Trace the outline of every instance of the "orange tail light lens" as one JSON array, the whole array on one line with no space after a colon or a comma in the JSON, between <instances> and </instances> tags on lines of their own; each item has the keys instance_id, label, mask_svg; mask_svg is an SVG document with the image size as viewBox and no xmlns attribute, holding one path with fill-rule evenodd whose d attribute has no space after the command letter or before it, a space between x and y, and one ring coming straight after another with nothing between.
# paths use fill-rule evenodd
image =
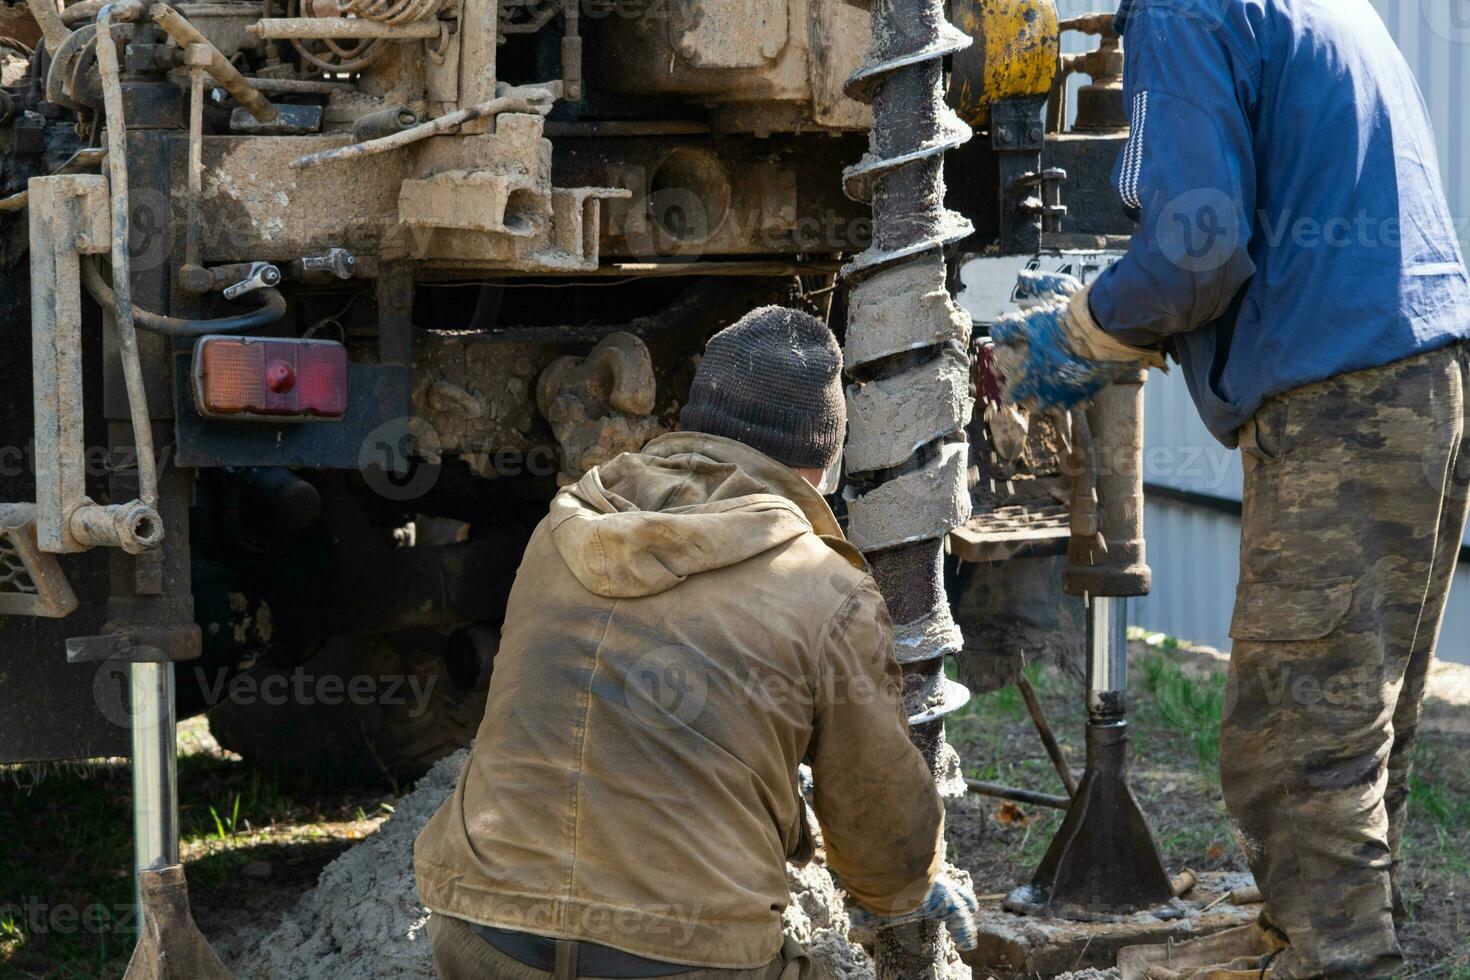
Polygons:
<instances>
[{"instance_id":1,"label":"orange tail light lens","mask_svg":"<svg viewBox=\"0 0 1470 980\"><path fill-rule=\"evenodd\" d=\"M216 336L206 336L196 344L193 357L193 384L196 407L200 415L209 418L328 420L342 418L348 407L348 361L345 347L332 341Z\"/></svg>"}]
</instances>

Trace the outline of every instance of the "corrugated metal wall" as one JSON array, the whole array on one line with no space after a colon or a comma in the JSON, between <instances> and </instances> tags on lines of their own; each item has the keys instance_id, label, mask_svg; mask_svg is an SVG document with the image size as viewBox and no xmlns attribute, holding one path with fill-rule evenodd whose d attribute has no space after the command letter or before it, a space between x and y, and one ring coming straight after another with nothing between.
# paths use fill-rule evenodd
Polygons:
<instances>
[{"instance_id":1,"label":"corrugated metal wall","mask_svg":"<svg viewBox=\"0 0 1470 980\"><path fill-rule=\"evenodd\" d=\"M1239 519L1219 509L1153 494L1146 508L1146 531L1155 584L1153 594L1138 602L1131 617L1140 625L1220 648L1230 647L1228 632L1238 570ZM1464 101L1470 92L1470 6L1466 0L1372 0L1418 77L1435 125L1446 189L1464 247L1470 255L1470 114ZM1151 373L1147 397L1145 474L1148 483L1238 503L1242 494L1239 454L1220 445L1201 424L1180 374ZM1456 576L1440 646L1441 657L1470 664L1470 567L1463 565ZM1057 0L1062 19L1088 12L1116 9L1116 0ZM1066 52L1087 51L1096 41L1070 32L1062 40Z\"/></svg>"},{"instance_id":2,"label":"corrugated metal wall","mask_svg":"<svg viewBox=\"0 0 1470 980\"><path fill-rule=\"evenodd\" d=\"M1130 606L1130 618L1136 625L1225 650L1230 649L1229 629L1238 570L1240 523L1237 517L1195 504L1183 503L1153 495L1146 503L1145 526L1149 562L1154 574L1153 593ZM1437 655L1445 660L1470 664L1470 565L1462 562L1454 580Z\"/></svg>"},{"instance_id":3,"label":"corrugated metal wall","mask_svg":"<svg viewBox=\"0 0 1470 980\"><path fill-rule=\"evenodd\" d=\"M1437 136L1441 166L1452 213L1456 218L1463 247L1470 253L1470 123L1464 102L1470 82L1470 7L1462 0L1369 0L1385 22L1416 75L1427 102Z\"/></svg>"}]
</instances>

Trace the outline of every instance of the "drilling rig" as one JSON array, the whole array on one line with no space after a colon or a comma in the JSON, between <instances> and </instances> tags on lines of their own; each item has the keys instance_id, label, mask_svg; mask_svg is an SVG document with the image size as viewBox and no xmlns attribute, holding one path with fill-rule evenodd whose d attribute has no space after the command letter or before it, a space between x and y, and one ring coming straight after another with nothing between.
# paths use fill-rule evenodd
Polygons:
<instances>
[{"instance_id":1,"label":"drilling rig","mask_svg":"<svg viewBox=\"0 0 1470 980\"><path fill-rule=\"evenodd\" d=\"M1044 164L1047 100L1055 104L1060 24L1047 0L510 0L26 0L0 18L0 327L21 370L6 372L3 444L31 447L27 465L0 472L0 606L10 640L0 652L0 762L132 755L140 903L156 929L136 975L161 975L164 953L208 976L214 961L191 927L178 847L174 721L207 709L218 741L250 759L341 779L410 778L473 734L484 708L506 596L524 542L559 485L672 427L705 339L755 306L782 301L827 317L845 341L852 423L842 498L852 539L869 557L896 624L911 726L944 792L965 789L942 723L968 696L941 668L960 643L940 576L947 538L970 517L971 321L953 300L956 255L1032 256L1063 229L1062 167ZM319 676L391 671L440 682L423 714L381 705L218 701L217 691L234 676L280 677L306 664ZM928 976L941 953L933 929L880 936L883 975ZM1075 156L1098 160L1082 133Z\"/></svg>"}]
</instances>

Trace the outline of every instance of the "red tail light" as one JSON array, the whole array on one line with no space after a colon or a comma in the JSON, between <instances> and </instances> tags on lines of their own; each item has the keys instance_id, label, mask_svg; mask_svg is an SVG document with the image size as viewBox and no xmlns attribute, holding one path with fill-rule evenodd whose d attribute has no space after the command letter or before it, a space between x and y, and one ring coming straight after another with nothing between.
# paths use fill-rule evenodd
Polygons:
<instances>
[{"instance_id":1,"label":"red tail light","mask_svg":"<svg viewBox=\"0 0 1470 980\"><path fill-rule=\"evenodd\" d=\"M193 381L196 409L207 418L338 419L346 413L348 402L348 362L345 347L332 341L212 336L201 338L194 348Z\"/></svg>"}]
</instances>

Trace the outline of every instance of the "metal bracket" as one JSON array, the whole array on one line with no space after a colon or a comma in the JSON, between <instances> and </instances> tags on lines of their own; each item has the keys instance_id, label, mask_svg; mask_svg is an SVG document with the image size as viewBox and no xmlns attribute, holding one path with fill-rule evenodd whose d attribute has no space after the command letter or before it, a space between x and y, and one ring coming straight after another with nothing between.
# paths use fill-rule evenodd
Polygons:
<instances>
[{"instance_id":1,"label":"metal bracket","mask_svg":"<svg viewBox=\"0 0 1470 980\"><path fill-rule=\"evenodd\" d=\"M156 663L179 662L197 659L201 652L201 632L196 624L131 628L94 636L67 638L65 647L67 662L72 664L117 661L133 663Z\"/></svg>"},{"instance_id":2,"label":"metal bracket","mask_svg":"<svg viewBox=\"0 0 1470 980\"><path fill-rule=\"evenodd\" d=\"M1045 127L1041 114L1046 98L1027 96L996 101L991 110L991 140L999 162L1000 214L1000 242L1002 254L1031 254L1039 249L1044 217L1049 206L1060 207L1059 199L1047 203L1038 191L1046 182L1041 163L1045 140Z\"/></svg>"},{"instance_id":3,"label":"metal bracket","mask_svg":"<svg viewBox=\"0 0 1470 980\"><path fill-rule=\"evenodd\" d=\"M37 541L34 504L28 503L0 504L0 615L18 615L48 618L64 618L77 608L78 600L56 557L40 550Z\"/></svg>"},{"instance_id":4,"label":"metal bracket","mask_svg":"<svg viewBox=\"0 0 1470 980\"><path fill-rule=\"evenodd\" d=\"M238 107L233 110L230 121L230 128L233 133L244 135L305 135L320 132L323 118L323 106L275 104L276 117L266 122L259 121L246 107Z\"/></svg>"},{"instance_id":5,"label":"metal bracket","mask_svg":"<svg viewBox=\"0 0 1470 980\"><path fill-rule=\"evenodd\" d=\"M37 497L35 515L37 545L43 552L72 553L96 546L115 546L135 554L159 544L163 527L156 510L138 501L102 506L86 497L83 422L80 255L108 252L113 234L107 180L100 175L71 174L32 178L27 185L32 204L29 216L30 269L32 286L32 340Z\"/></svg>"},{"instance_id":6,"label":"metal bracket","mask_svg":"<svg viewBox=\"0 0 1470 980\"><path fill-rule=\"evenodd\" d=\"M1012 98L996 102L991 108L991 137L993 149L1003 152L1040 152L1044 147L1045 129L1040 113L1042 101L1032 98Z\"/></svg>"}]
</instances>

